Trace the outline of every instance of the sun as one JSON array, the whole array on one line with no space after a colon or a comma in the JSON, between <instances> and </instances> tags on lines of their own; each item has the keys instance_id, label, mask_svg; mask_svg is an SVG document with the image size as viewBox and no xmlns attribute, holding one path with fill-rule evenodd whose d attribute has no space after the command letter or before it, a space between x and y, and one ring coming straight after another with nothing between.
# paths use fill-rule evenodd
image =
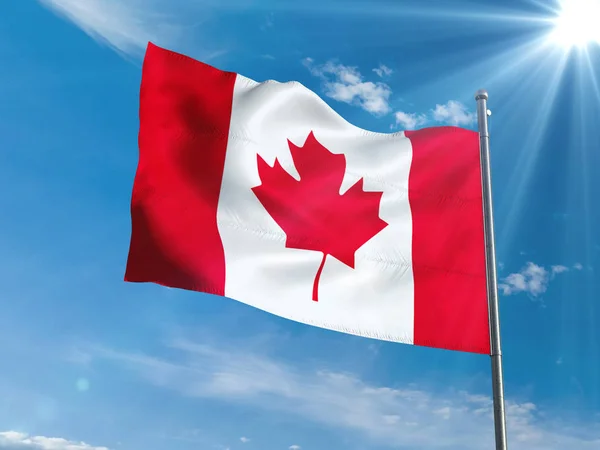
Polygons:
<instances>
[{"instance_id":1,"label":"sun","mask_svg":"<svg viewBox=\"0 0 600 450\"><path fill-rule=\"evenodd\" d=\"M550 35L552 41L560 45L566 49L577 48L584 48L593 43L600 44L600 0L561 0L558 15L553 21L554 25L553 30Z\"/></svg>"}]
</instances>

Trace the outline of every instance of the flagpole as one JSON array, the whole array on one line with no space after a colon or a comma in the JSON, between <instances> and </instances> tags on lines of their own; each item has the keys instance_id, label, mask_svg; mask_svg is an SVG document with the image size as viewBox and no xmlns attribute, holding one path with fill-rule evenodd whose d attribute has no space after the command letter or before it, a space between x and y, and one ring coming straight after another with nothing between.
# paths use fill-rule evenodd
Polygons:
<instances>
[{"instance_id":1,"label":"flagpole","mask_svg":"<svg viewBox=\"0 0 600 450\"><path fill-rule=\"evenodd\" d=\"M496 450L507 450L507 441L504 394L499 313L496 263L494 234L491 176L488 123L488 116L489 112L487 108L488 93L484 89L476 92L478 127L480 142L480 153L484 222L484 231L486 251L486 270L491 351L492 384Z\"/></svg>"}]
</instances>

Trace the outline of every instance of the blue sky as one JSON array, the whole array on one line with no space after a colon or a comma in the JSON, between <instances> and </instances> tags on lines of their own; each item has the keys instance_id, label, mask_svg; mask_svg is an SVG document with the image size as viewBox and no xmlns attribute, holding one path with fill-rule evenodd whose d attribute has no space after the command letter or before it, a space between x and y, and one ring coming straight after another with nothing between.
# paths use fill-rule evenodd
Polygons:
<instances>
[{"instance_id":1,"label":"blue sky","mask_svg":"<svg viewBox=\"0 0 600 450\"><path fill-rule=\"evenodd\" d=\"M474 91L483 87L490 92L492 158L509 437L511 449L600 449L600 277L600 181L594 176L600 166L600 46L568 51L548 39L552 8L535 2L502 1L502 7L479 1L306 0L301 2L263 0L16 0L1 3L0 25L0 200L0 449L75 450L183 450L464 449L493 448L489 357L379 342L295 324L227 299L147 285L129 285L122 282L130 234L129 201L137 161L138 97L143 51L148 40L257 80L299 81L317 92L351 123L375 131L389 131L447 123L474 128Z\"/></svg>"}]
</instances>

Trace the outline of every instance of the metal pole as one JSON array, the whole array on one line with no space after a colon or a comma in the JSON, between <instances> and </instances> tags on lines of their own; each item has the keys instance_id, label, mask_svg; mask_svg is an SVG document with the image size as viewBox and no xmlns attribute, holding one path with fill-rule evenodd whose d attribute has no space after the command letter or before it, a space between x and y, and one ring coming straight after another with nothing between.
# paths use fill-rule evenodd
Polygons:
<instances>
[{"instance_id":1,"label":"metal pole","mask_svg":"<svg viewBox=\"0 0 600 450\"><path fill-rule=\"evenodd\" d=\"M487 106L488 93L484 90L478 90L475 96L477 103L478 128L480 139L480 156L481 166L484 231L486 251L486 269L488 304L490 335L493 400L496 450L507 450L507 441L504 393L499 315L498 306L498 295L494 232L489 144L488 121L489 112Z\"/></svg>"}]
</instances>

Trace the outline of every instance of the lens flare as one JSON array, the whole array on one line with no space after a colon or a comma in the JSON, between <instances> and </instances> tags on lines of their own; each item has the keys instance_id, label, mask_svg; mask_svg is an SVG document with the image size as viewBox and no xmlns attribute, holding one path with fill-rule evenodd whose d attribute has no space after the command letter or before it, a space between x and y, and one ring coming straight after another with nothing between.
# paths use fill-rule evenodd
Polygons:
<instances>
[{"instance_id":1,"label":"lens flare","mask_svg":"<svg viewBox=\"0 0 600 450\"><path fill-rule=\"evenodd\" d=\"M570 49L574 47L583 48L593 43L600 44L600 0L563 0L560 4L560 8L558 15L554 21L554 28L550 36L552 41L566 49Z\"/></svg>"}]
</instances>

